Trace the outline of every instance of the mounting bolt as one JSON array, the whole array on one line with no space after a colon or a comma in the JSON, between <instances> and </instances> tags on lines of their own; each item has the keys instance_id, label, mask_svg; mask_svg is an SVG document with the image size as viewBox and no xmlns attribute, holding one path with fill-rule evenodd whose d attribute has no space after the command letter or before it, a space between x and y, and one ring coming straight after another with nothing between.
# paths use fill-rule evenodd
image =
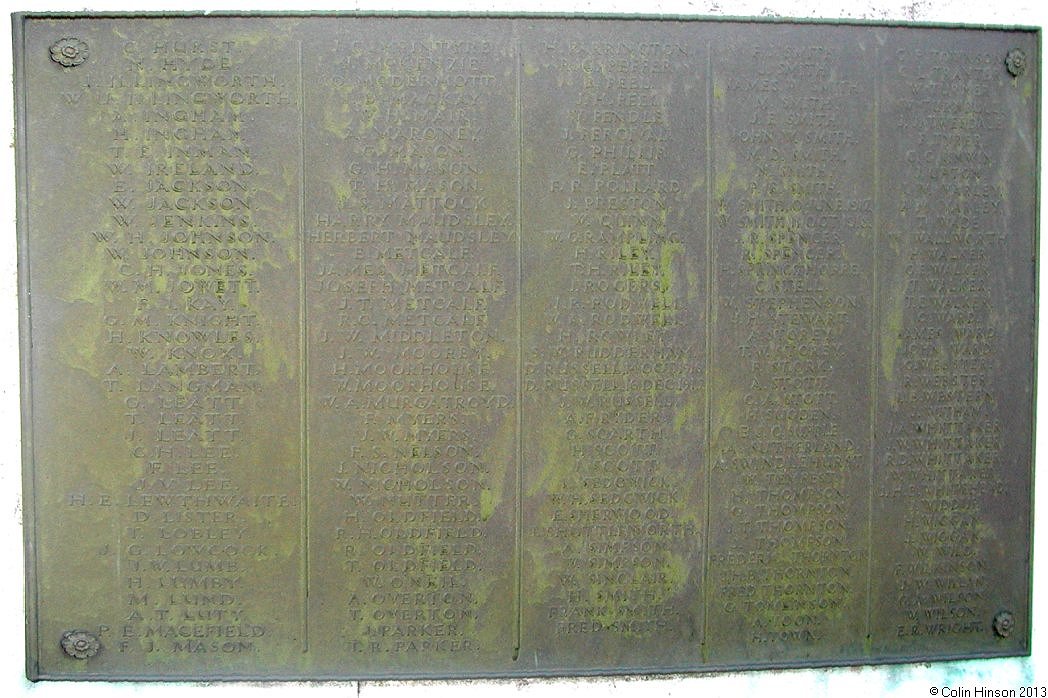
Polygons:
<instances>
[{"instance_id":1,"label":"mounting bolt","mask_svg":"<svg viewBox=\"0 0 1048 698\"><path fill-rule=\"evenodd\" d=\"M79 39L72 37L68 37L59 40L50 47L50 54L53 61L67 68L72 67L79 66L87 60L89 54L89 50L87 44Z\"/></svg>"},{"instance_id":2,"label":"mounting bolt","mask_svg":"<svg viewBox=\"0 0 1048 698\"><path fill-rule=\"evenodd\" d=\"M1011 633L1014 627L1015 621L1013 613L1006 610L997 613L993 619L993 629L995 634L1002 638L1007 638Z\"/></svg>"},{"instance_id":3,"label":"mounting bolt","mask_svg":"<svg viewBox=\"0 0 1048 698\"><path fill-rule=\"evenodd\" d=\"M92 633L81 630L72 630L64 633L61 640L61 644L62 648L67 655L76 659L88 659L98 654L101 648L101 644L99 638Z\"/></svg>"},{"instance_id":4,"label":"mounting bolt","mask_svg":"<svg viewBox=\"0 0 1048 698\"><path fill-rule=\"evenodd\" d=\"M1014 77L1019 77L1025 73L1027 65L1027 58L1025 53L1022 49L1016 48L1009 51L1005 59L1005 65L1009 73Z\"/></svg>"}]
</instances>

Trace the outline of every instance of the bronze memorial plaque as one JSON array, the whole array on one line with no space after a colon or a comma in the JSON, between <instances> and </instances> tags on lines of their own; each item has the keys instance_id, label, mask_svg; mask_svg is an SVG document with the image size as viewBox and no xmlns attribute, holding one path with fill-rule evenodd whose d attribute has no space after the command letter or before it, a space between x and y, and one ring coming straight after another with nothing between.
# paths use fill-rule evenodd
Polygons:
<instances>
[{"instance_id":1,"label":"bronze memorial plaque","mask_svg":"<svg viewBox=\"0 0 1048 698\"><path fill-rule=\"evenodd\" d=\"M1022 655L1030 651L1030 548L1037 245L1040 35L1037 29L525 16L19 14L14 17L29 678L43 679L464 677L686 671Z\"/></svg>"}]
</instances>

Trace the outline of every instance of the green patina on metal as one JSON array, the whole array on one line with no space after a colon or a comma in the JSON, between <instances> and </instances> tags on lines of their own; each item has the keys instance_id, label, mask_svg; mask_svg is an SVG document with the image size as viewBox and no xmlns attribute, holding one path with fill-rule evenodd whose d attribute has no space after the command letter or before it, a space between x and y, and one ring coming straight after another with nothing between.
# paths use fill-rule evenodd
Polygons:
<instances>
[{"instance_id":1,"label":"green patina on metal","mask_svg":"<svg viewBox=\"0 0 1048 698\"><path fill-rule=\"evenodd\" d=\"M368 13L15 15L29 677L34 679L332 679L649 673L1023 655L1031 647L1029 546L1031 489L1036 288L1039 31L1031 28L611 16Z\"/></svg>"}]
</instances>

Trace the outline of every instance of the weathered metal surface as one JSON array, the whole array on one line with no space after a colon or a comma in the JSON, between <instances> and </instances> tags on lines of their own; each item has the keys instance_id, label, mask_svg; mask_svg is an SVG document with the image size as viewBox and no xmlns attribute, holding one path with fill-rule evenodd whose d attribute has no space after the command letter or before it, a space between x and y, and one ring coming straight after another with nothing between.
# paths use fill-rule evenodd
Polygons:
<instances>
[{"instance_id":1,"label":"weathered metal surface","mask_svg":"<svg viewBox=\"0 0 1048 698\"><path fill-rule=\"evenodd\" d=\"M590 18L323 16L15 16L29 668L30 678L321 678L645 672L1013 655L1028 653L1040 35L1030 30Z\"/></svg>"}]
</instances>

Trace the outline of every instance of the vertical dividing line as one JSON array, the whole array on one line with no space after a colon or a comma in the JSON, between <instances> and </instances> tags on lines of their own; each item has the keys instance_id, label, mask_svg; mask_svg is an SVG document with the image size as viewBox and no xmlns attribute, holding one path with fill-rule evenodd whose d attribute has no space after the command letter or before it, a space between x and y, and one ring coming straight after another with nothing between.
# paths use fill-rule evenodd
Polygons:
<instances>
[{"instance_id":1,"label":"vertical dividing line","mask_svg":"<svg viewBox=\"0 0 1048 698\"><path fill-rule=\"evenodd\" d=\"M872 560L873 500L875 459L876 455L876 423L878 392L877 366L879 362L880 312L879 281L878 272L880 249L879 243L880 231L879 205L880 201L879 180L880 176L879 159L879 109L880 75L879 48L875 46L874 86L873 95L873 246L871 330L871 358L868 377L870 394L869 407L869 445L867 521L866 625L865 644L867 654L871 645L872 581L873 564Z\"/></svg>"},{"instance_id":2,"label":"vertical dividing line","mask_svg":"<svg viewBox=\"0 0 1048 698\"><path fill-rule=\"evenodd\" d=\"M309 516L309 481L308 462L309 450L308 427L308 350L306 286L305 199L305 96L303 74L303 56L302 41L298 42L299 128L299 186L298 219L299 331L300 374L299 379L300 427L300 495L302 515L301 519L300 544L302 558L301 577L302 619L302 652L308 652L309 648Z\"/></svg>"},{"instance_id":3,"label":"vertical dividing line","mask_svg":"<svg viewBox=\"0 0 1048 698\"><path fill-rule=\"evenodd\" d=\"M515 537L515 587L514 594L515 604L513 661L517 661L520 653L522 628L522 577L523 555L523 439L522 427L523 423L523 157L524 148L521 97L521 64L522 56L519 36L516 42L515 78L516 85L515 108L518 125L517 251L517 350L518 356L517 377L516 425L517 439Z\"/></svg>"},{"instance_id":4,"label":"vertical dividing line","mask_svg":"<svg viewBox=\"0 0 1048 698\"><path fill-rule=\"evenodd\" d=\"M712 463L712 391L711 387L713 350L712 334L714 305L713 220L713 151L712 132L713 110L713 74L711 42L707 40L706 99L706 131L705 135L706 157L706 293L705 352L705 375L704 379L706 419L705 424L705 458L704 497L705 505L703 581L702 585L703 601L703 633L701 643L703 663L708 662L708 647L707 643L708 629L710 574L710 541L711 499L710 495Z\"/></svg>"}]
</instances>

